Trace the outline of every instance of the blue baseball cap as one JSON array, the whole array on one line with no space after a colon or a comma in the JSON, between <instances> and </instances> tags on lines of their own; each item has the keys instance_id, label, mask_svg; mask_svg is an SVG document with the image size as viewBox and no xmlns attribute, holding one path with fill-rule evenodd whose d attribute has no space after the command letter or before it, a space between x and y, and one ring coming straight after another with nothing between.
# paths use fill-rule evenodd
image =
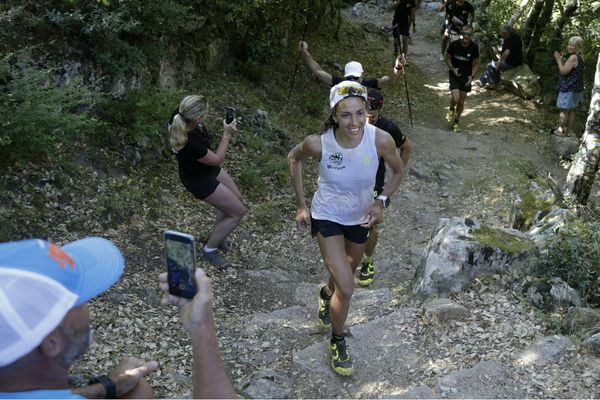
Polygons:
<instances>
[{"instance_id":1,"label":"blue baseball cap","mask_svg":"<svg viewBox=\"0 0 600 400\"><path fill-rule=\"evenodd\" d=\"M98 237L88 237L60 247L44 240L37 239L0 243L0 367L8 365L27 354L42 342L45 337L59 325L69 310L82 304L105 291L117 281L123 272L124 261L120 252L112 242Z\"/></svg>"}]
</instances>

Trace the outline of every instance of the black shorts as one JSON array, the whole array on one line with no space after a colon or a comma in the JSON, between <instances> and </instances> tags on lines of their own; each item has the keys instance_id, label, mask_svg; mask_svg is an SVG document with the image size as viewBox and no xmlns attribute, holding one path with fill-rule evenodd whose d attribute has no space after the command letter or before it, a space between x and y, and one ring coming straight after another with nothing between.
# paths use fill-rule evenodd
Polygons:
<instances>
[{"instance_id":1,"label":"black shorts","mask_svg":"<svg viewBox=\"0 0 600 400\"><path fill-rule=\"evenodd\" d=\"M393 36L398 39L402 36L410 36L410 23L406 23L408 24L400 24L396 27L393 30Z\"/></svg>"},{"instance_id":2,"label":"black shorts","mask_svg":"<svg viewBox=\"0 0 600 400\"><path fill-rule=\"evenodd\" d=\"M217 167L207 176L195 179L189 179L184 177L180 175L180 179L182 183L186 188L190 192L197 198L202 200L211 195L216 189L220 183L217 179L217 177L221 170L221 168Z\"/></svg>"},{"instance_id":3,"label":"black shorts","mask_svg":"<svg viewBox=\"0 0 600 400\"><path fill-rule=\"evenodd\" d=\"M469 80L468 76L459 76L457 77L453 72L449 72L449 76L450 90L460 90L461 92L465 92L467 93L471 91L471 82L468 82Z\"/></svg>"},{"instance_id":4,"label":"black shorts","mask_svg":"<svg viewBox=\"0 0 600 400\"><path fill-rule=\"evenodd\" d=\"M318 220L311 217L311 231L312 237L316 237L318 232L325 238L332 236L341 235L346 239L354 243L361 244L366 243L370 230L369 228L364 228L359 225L348 226L325 220Z\"/></svg>"}]
</instances>

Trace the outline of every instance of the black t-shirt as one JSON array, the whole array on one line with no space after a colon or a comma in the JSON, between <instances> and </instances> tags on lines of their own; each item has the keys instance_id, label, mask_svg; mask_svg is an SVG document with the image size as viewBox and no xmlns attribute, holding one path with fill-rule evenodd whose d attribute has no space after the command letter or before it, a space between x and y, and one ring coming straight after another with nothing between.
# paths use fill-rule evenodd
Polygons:
<instances>
[{"instance_id":1,"label":"black t-shirt","mask_svg":"<svg viewBox=\"0 0 600 400\"><path fill-rule=\"evenodd\" d=\"M375 79L364 79L359 83L362 85L368 88L372 88L377 89L379 90L378 83L378 79L374 78ZM341 82L348 80L348 79L341 77L336 76L332 76L332 86L334 86L340 83Z\"/></svg>"},{"instance_id":2,"label":"black t-shirt","mask_svg":"<svg viewBox=\"0 0 600 400\"><path fill-rule=\"evenodd\" d=\"M522 41L519 35L512 31L503 41L502 50L500 51L504 52L508 48L510 51L509 55L505 61L510 65L515 67L520 65L523 63L522 46Z\"/></svg>"},{"instance_id":3,"label":"black t-shirt","mask_svg":"<svg viewBox=\"0 0 600 400\"><path fill-rule=\"evenodd\" d=\"M472 73L473 60L479 58L479 53L478 46L472 40L467 46L463 46L460 39L451 43L447 50L451 57L452 66L459 69L460 76L466 77L471 75Z\"/></svg>"},{"instance_id":4,"label":"black t-shirt","mask_svg":"<svg viewBox=\"0 0 600 400\"><path fill-rule=\"evenodd\" d=\"M459 6L456 2L451 2L446 5L446 15L450 17L449 23L450 27L450 31L457 34L461 32L463 26L468 24L469 13L474 15L474 8L469 2L465 1L463 5Z\"/></svg>"},{"instance_id":5,"label":"black t-shirt","mask_svg":"<svg viewBox=\"0 0 600 400\"><path fill-rule=\"evenodd\" d=\"M387 118L380 115L374 126L383 130L389 133L393 138L395 142L396 147L399 148L403 145L406 140L406 138L399 128L392 120ZM379 164L376 176L375 190L381 190L384 184L386 168L384 159L380 156Z\"/></svg>"},{"instance_id":6,"label":"black t-shirt","mask_svg":"<svg viewBox=\"0 0 600 400\"><path fill-rule=\"evenodd\" d=\"M190 180L200 179L210 175L218 167L205 164L197 161L204 157L208 152L210 144L210 136L206 128L202 125L199 125L188 133L188 141L183 148L176 152L176 156L178 163L180 177ZM169 121L169 125L172 124L174 117L178 112L177 108L172 114Z\"/></svg>"},{"instance_id":7,"label":"black t-shirt","mask_svg":"<svg viewBox=\"0 0 600 400\"><path fill-rule=\"evenodd\" d=\"M416 6L415 0L401 0L399 4L396 5L393 18L392 25L402 25L404 26L410 23L410 16L412 11Z\"/></svg>"}]
</instances>

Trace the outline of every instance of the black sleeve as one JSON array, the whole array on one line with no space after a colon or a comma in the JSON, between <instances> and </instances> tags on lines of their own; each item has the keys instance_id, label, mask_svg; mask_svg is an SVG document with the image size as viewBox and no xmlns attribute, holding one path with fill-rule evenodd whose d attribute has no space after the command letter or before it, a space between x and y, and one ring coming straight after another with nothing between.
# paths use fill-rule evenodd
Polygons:
<instances>
[{"instance_id":1,"label":"black sleeve","mask_svg":"<svg viewBox=\"0 0 600 400\"><path fill-rule=\"evenodd\" d=\"M346 79L336 76L332 76L332 86L334 86L345 80Z\"/></svg>"}]
</instances>

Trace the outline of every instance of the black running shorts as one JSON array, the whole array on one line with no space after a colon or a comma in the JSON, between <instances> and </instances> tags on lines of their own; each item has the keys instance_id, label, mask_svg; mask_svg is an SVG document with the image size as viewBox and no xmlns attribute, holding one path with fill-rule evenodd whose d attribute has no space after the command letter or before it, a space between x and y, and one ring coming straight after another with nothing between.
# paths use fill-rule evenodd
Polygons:
<instances>
[{"instance_id":1,"label":"black running shorts","mask_svg":"<svg viewBox=\"0 0 600 400\"><path fill-rule=\"evenodd\" d=\"M469 80L467 76L464 77L462 76L457 77L453 72L449 72L449 76L450 90L459 90L467 93L471 91L471 82L468 82Z\"/></svg>"},{"instance_id":2,"label":"black running shorts","mask_svg":"<svg viewBox=\"0 0 600 400\"><path fill-rule=\"evenodd\" d=\"M211 195L216 189L220 183L217 179L217 177L220 172L221 168L220 167L213 170L209 176L196 179L188 179L180 175L180 179L182 183L186 188L190 192L197 198L202 200Z\"/></svg>"},{"instance_id":3,"label":"black running shorts","mask_svg":"<svg viewBox=\"0 0 600 400\"><path fill-rule=\"evenodd\" d=\"M361 244L365 243L368 238L370 230L369 228L364 228L359 225L348 226L325 220L318 220L311 217L311 231L312 237L316 237L318 232L325 238L332 236L341 235L346 239L354 243Z\"/></svg>"}]
</instances>

